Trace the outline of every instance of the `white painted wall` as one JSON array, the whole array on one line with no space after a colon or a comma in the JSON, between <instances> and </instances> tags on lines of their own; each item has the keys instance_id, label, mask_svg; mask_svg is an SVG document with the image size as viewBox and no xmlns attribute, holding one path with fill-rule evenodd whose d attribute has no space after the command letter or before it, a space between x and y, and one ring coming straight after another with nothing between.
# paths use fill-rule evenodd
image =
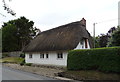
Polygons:
<instances>
[{"instance_id":1,"label":"white painted wall","mask_svg":"<svg viewBox=\"0 0 120 82\"><path fill-rule=\"evenodd\" d=\"M26 63L30 63L39 64L54 65L63 66L67 66L67 55L68 53L67 52L63 52L63 58L62 59L58 59L57 56L57 52L49 52L48 55L49 53L49 58L46 58L46 53L44 53L44 58L40 58L40 53L33 53L33 57L31 58L29 58L29 54L27 53L26 52L25 59Z\"/></svg>"}]
</instances>

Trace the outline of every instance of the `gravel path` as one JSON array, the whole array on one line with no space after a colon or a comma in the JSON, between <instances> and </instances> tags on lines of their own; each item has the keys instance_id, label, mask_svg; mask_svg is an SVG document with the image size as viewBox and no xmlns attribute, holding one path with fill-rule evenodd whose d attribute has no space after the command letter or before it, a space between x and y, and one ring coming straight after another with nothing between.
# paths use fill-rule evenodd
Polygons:
<instances>
[{"instance_id":1,"label":"gravel path","mask_svg":"<svg viewBox=\"0 0 120 82\"><path fill-rule=\"evenodd\" d=\"M40 67L26 66L21 66L17 64L15 64L7 63L2 65L6 66L16 69L25 71L37 74L49 77L55 77L55 74L59 72L63 72L65 70L61 69L50 68L44 67Z\"/></svg>"}]
</instances>

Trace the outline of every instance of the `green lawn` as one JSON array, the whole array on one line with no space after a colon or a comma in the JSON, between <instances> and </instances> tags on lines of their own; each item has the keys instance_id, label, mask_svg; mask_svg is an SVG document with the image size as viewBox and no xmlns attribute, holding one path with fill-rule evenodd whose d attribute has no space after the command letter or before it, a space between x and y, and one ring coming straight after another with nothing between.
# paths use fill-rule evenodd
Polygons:
<instances>
[{"instance_id":1,"label":"green lawn","mask_svg":"<svg viewBox=\"0 0 120 82\"><path fill-rule=\"evenodd\" d=\"M15 57L9 57L1 59L0 58L0 62L6 63L4 62L11 63L18 63L18 64L22 62L24 59L25 58Z\"/></svg>"},{"instance_id":2,"label":"green lawn","mask_svg":"<svg viewBox=\"0 0 120 82\"><path fill-rule=\"evenodd\" d=\"M81 80L119 80L120 76L120 74L110 73L105 73L97 71L91 70L82 70L80 71L66 71L65 74L66 75L69 77L73 77L74 79Z\"/></svg>"}]
</instances>

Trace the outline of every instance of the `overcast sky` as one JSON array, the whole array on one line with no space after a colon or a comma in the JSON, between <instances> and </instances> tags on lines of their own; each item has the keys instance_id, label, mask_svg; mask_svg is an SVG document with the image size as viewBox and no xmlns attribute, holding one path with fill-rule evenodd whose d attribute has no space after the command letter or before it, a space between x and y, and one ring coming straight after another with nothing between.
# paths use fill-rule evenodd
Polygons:
<instances>
[{"instance_id":1,"label":"overcast sky","mask_svg":"<svg viewBox=\"0 0 120 82\"><path fill-rule=\"evenodd\" d=\"M0 24L2 24L2 22L6 22L10 20L18 18L21 16L25 16L26 18L31 20L35 22L35 26L41 30L42 31L43 31L60 26L61 25L67 24L73 22L81 20L84 17L86 20L87 25L87 29L93 36L93 23L97 23L96 26L96 35L100 35L102 33L107 33L107 32L110 28L118 25L118 4L119 0L13 0L10 2L7 1L9 0L5 0L7 4L8 4L10 8L14 10L16 14L16 17L14 17L7 13L7 11L3 10L3 5L2 0L1 0L0 5L0 13L1 13L7 16L5 17L4 18L1 14L0 17Z\"/></svg>"}]
</instances>

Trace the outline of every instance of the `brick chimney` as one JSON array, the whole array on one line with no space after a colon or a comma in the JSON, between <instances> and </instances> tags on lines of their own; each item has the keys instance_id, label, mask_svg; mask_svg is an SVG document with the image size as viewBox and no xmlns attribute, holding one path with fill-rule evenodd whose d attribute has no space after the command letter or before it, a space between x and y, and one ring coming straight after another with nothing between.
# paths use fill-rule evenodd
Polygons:
<instances>
[{"instance_id":1,"label":"brick chimney","mask_svg":"<svg viewBox=\"0 0 120 82\"><path fill-rule=\"evenodd\" d=\"M82 20L80 22L82 25L86 27L86 21L83 17Z\"/></svg>"}]
</instances>

